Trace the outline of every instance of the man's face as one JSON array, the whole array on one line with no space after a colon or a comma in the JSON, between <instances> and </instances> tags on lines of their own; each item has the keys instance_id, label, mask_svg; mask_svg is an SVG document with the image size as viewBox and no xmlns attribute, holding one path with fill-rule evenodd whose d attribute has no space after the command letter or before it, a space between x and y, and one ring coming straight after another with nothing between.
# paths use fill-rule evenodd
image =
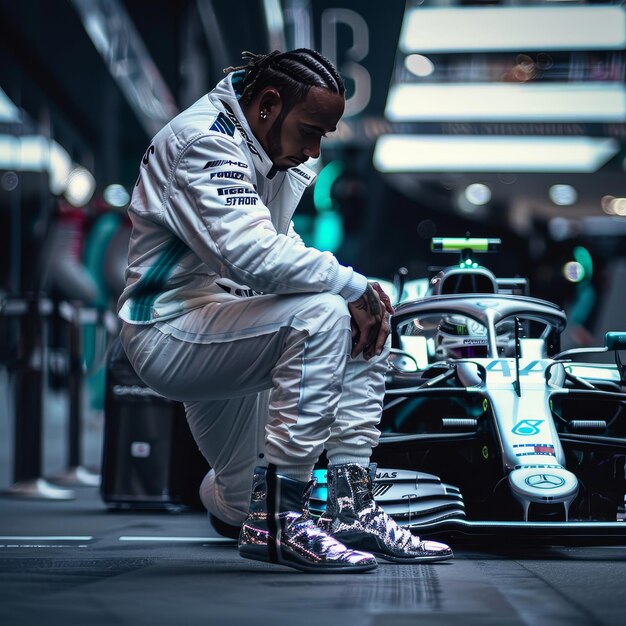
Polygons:
<instances>
[{"instance_id":1,"label":"man's face","mask_svg":"<svg viewBox=\"0 0 626 626\"><path fill-rule=\"evenodd\" d=\"M279 117L269 130L266 136L265 148L274 166L279 170L285 170L296 166L310 158L318 158L320 151L320 144L322 137L336 129L336 125L344 111L345 101L344 97L319 87L312 87L304 100L294 106L282 121Z\"/></svg>"}]
</instances>

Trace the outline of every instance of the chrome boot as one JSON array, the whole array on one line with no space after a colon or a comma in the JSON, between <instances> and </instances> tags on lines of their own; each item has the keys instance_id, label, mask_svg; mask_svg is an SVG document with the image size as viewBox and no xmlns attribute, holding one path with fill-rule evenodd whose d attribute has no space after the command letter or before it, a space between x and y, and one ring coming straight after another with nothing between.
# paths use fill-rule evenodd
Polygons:
<instances>
[{"instance_id":1,"label":"chrome boot","mask_svg":"<svg viewBox=\"0 0 626 626\"><path fill-rule=\"evenodd\" d=\"M372 482L375 475L376 465L371 465L369 469L355 464L329 466L327 474L328 497L326 510L319 519L318 525L350 548L369 551L378 558L397 563L415 563L445 560L453 558L452 550L445 544L421 539L411 533L408 529L400 527L375 501L372 492Z\"/></svg>"},{"instance_id":2,"label":"chrome boot","mask_svg":"<svg viewBox=\"0 0 626 626\"><path fill-rule=\"evenodd\" d=\"M272 465L268 468L255 468L249 513L243 524L239 538L239 551L242 557L262 561L283 564L305 572L324 572L351 573L364 572L377 568L377 561L372 555L350 549L318 527L309 515L308 504L310 493L315 481L306 483L277 474Z\"/></svg>"}]
</instances>

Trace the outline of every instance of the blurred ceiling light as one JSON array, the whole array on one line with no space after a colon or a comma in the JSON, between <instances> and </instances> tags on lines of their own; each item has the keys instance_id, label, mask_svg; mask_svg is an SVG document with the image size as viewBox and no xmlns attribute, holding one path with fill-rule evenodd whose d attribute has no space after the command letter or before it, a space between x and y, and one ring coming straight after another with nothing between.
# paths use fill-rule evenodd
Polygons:
<instances>
[{"instance_id":1,"label":"blurred ceiling light","mask_svg":"<svg viewBox=\"0 0 626 626\"><path fill-rule=\"evenodd\" d=\"M432 61L423 55L417 54L410 54L404 59L405 66L413 75L420 77L426 77L433 73L434 69L434 65Z\"/></svg>"},{"instance_id":2,"label":"blurred ceiling light","mask_svg":"<svg viewBox=\"0 0 626 626\"><path fill-rule=\"evenodd\" d=\"M72 161L66 150L55 141L41 135L26 135L22 136L6 135L0 135L0 169L13 170L17 171L48 172L50 191L54 194L59 194L64 190L71 168Z\"/></svg>"},{"instance_id":3,"label":"blurred ceiling light","mask_svg":"<svg viewBox=\"0 0 626 626\"><path fill-rule=\"evenodd\" d=\"M474 205L480 206L486 204L490 201L492 196L491 189L486 185L482 183L475 183L469 185L465 190L464 195L468 202Z\"/></svg>"},{"instance_id":4,"label":"blurred ceiling light","mask_svg":"<svg viewBox=\"0 0 626 626\"><path fill-rule=\"evenodd\" d=\"M0 122L20 122L20 111L2 89L0 87Z\"/></svg>"},{"instance_id":5,"label":"blurred ceiling light","mask_svg":"<svg viewBox=\"0 0 626 626\"><path fill-rule=\"evenodd\" d=\"M72 169L67 180L67 184L64 194L66 200L74 207L81 207L86 205L91 199L96 187L96 183L95 179L89 170L81 166L77 166Z\"/></svg>"},{"instance_id":6,"label":"blurred ceiling light","mask_svg":"<svg viewBox=\"0 0 626 626\"><path fill-rule=\"evenodd\" d=\"M398 84L390 87L385 114L390 121L519 121L626 122L626 86L620 83L591 82L586 83L528 83L524 84L498 83L428 84Z\"/></svg>"},{"instance_id":7,"label":"blurred ceiling light","mask_svg":"<svg viewBox=\"0 0 626 626\"><path fill-rule=\"evenodd\" d=\"M269 36L271 49L277 49L284 50L286 46L284 32L285 26L282 8L279 0L263 0L263 7L267 28L267 32Z\"/></svg>"},{"instance_id":8,"label":"blurred ceiling light","mask_svg":"<svg viewBox=\"0 0 626 626\"><path fill-rule=\"evenodd\" d=\"M377 140L373 159L375 167L382 172L577 172L586 173L595 172L619 150L619 143L613 138L567 137L456 136L398 135L384 135Z\"/></svg>"},{"instance_id":9,"label":"blurred ceiling light","mask_svg":"<svg viewBox=\"0 0 626 626\"><path fill-rule=\"evenodd\" d=\"M550 199L556 204L560 206L571 206L577 201L578 195L576 190L573 186L564 184L555 184L550 187L549 194Z\"/></svg>"},{"instance_id":10,"label":"blurred ceiling light","mask_svg":"<svg viewBox=\"0 0 626 626\"><path fill-rule=\"evenodd\" d=\"M130 202L130 195L124 186L120 184L109 184L103 191L103 197L105 201L109 206L119 208L124 207Z\"/></svg>"},{"instance_id":11,"label":"blurred ceiling light","mask_svg":"<svg viewBox=\"0 0 626 626\"><path fill-rule=\"evenodd\" d=\"M416 52L427 53L476 51L587 50L604 50L623 49L626 45L626 23L624 6L562 6L439 8L419 7L406 11L400 36L400 49L405 53Z\"/></svg>"}]
</instances>

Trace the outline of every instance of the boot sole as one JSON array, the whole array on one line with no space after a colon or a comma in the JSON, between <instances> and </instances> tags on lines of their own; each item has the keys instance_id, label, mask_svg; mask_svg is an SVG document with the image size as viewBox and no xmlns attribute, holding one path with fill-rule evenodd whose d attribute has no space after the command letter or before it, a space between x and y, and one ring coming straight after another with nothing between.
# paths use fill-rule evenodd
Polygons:
<instances>
[{"instance_id":1,"label":"boot sole","mask_svg":"<svg viewBox=\"0 0 626 626\"><path fill-rule=\"evenodd\" d=\"M439 562L453 559L455 555L451 554L444 555L442 556L434 555L411 557L400 557L376 552L370 551L377 559L387 561L387 562L408 564L423 563Z\"/></svg>"},{"instance_id":2,"label":"boot sole","mask_svg":"<svg viewBox=\"0 0 626 626\"><path fill-rule=\"evenodd\" d=\"M371 571L376 569L379 564L375 563L364 565L312 565L302 561L292 554L288 553L283 556L283 560L276 562L271 561L265 549L258 550L242 549L240 547L239 552L241 557L252 560L287 566L303 572L312 573L338 574L345 573L362 573Z\"/></svg>"}]
</instances>

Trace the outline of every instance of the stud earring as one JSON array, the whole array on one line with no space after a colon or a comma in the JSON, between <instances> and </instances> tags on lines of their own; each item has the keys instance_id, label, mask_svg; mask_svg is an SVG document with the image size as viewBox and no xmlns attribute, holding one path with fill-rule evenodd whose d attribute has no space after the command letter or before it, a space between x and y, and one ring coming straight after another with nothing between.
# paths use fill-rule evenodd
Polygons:
<instances>
[{"instance_id":1,"label":"stud earring","mask_svg":"<svg viewBox=\"0 0 626 626\"><path fill-rule=\"evenodd\" d=\"M263 110L260 112L260 116L263 120L267 119L268 115L267 111Z\"/></svg>"}]
</instances>

